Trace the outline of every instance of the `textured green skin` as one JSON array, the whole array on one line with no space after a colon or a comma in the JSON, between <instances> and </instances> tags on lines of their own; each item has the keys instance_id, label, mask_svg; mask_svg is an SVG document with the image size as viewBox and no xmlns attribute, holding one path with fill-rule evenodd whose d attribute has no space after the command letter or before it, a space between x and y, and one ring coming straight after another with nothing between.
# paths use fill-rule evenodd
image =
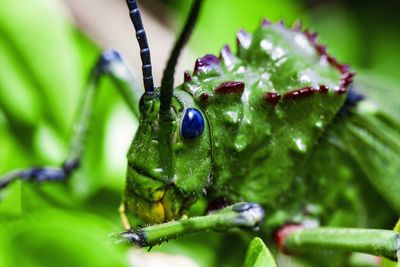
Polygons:
<instances>
[{"instance_id":1,"label":"textured green skin","mask_svg":"<svg viewBox=\"0 0 400 267\"><path fill-rule=\"evenodd\" d=\"M259 203L265 208L267 216L266 226L270 229L289 221L302 221L310 217L322 219L325 224L348 226L366 226L359 218L367 213L359 189L362 183L348 184L354 173L350 172L352 162L348 161L344 153L332 145L327 132L333 119L343 104L346 94L338 94L335 90L339 85L341 73L321 58L304 34L295 30L289 30L279 24L260 28L253 36L251 45L247 48L239 46L235 64L225 64L222 59L219 69L211 69L193 74L192 80L175 89L173 103L175 114L169 123L158 119L159 99L144 101L146 111L142 112L139 127L128 154L129 163L125 202L129 210L146 221L156 223L180 218L195 200L204 196L209 202L222 198L232 202L247 201ZM187 107L195 107L203 112L207 125L202 135L195 140L186 141L181 138L179 131L181 119ZM275 107L262 99L265 92L277 92L281 94L307 86L318 87L321 83L331 89L325 94L318 93L296 100L282 98ZM225 81L242 81L245 85L244 93L218 94L214 90ZM203 102L200 96L206 92L210 98ZM163 218L160 214L160 202L165 214ZM371 192L370 199L377 194ZM330 213L336 208L338 213ZM137 171L147 174L141 176Z\"/></svg>"},{"instance_id":2,"label":"textured green skin","mask_svg":"<svg viewBox=\"0 0 400 267\"><path fill-rule=\"evenodd\" d=\"M205 92L214 96L208 105L203 105L212 128L213 152L213 193L235 201L243 200L261 203L272 219L272 212L279 210L283 207L287 210L300 210L299 199L303 199L309 191L303 177L299 176L299 170L308 160L313 146L343 103L345 95L339 95L332 90L327 94L317 94L303 99L293 100L283 100L275 107L263 101L262 97L265 92L277 92L282 95L286 92L308 86L318 87L319 84L324 84L333 89L339 83L340 73L329 65L320 64L320 57L302 33L289 31L279 24L265 28L261 28L254 34L252 43L249 49L240 48L238 53L239 61L232 67L222 66L220 73L206 73L194 78L193 82L183 86L198 96ZM214 89L222 82L230 80L243 81L246 86L243 96L216 95ZM294 34L304 39L309 49L304 49L293 42ZM267 40L273 44L272 52L265 51L259 46L263 40ZM281 48L286 55L276 61L272 59L274 50ZM303 74L311 78L312 82L299 80ZM239 73L240 68L245 68L244 73Z\"/></svg>"}]
</instances>

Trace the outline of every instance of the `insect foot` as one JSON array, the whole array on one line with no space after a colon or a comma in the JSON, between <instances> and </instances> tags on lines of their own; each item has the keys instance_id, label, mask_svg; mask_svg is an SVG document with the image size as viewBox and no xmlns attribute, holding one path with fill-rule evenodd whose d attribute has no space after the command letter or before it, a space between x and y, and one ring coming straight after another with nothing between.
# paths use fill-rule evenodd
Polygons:
<instances>
[{"instance_id":1,"label":"insect foot","mask_svg":"<svg viewBox=\"0 0 400 267\"><path fill-rule=\"evenodd\" d=\"M239 203L211 213L204 216L185 218L179 220L147 226L136 230L130 230L120 234L114 235L117 244L132 244L144 247L150 247L157 244L161 244L162 242L181 237L187 234L211 230L220 231L225 231L239 228L249 230L257 230L262 223L265 215L263 208L259 204L251 203Z\"/></svg>"}]
</instances>

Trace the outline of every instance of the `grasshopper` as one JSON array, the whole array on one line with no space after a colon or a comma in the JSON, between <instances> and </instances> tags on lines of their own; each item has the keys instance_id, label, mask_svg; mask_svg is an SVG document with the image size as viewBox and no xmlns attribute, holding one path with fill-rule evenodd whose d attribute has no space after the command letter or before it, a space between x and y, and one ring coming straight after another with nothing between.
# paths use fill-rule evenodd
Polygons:
<instances>
[{"instance_id":1,"label":"grasshopper","mask_svg":"<svg viewBox=\"0 0 400 267\"><path fill-rule=\"evenodd\" d=\"M233 229L256 230L258 236L269 242L274 232L274 243L283 253L300 254L322 248L368 253L396 260L400 244L399 235L393 231L351 227L359 226L363 213L374 214L373 202L362 193L365 182L369 184L366 195L371 194L396 213L400 212L399 181L395 179L399 166L399 122L370 104L358 91L355 75L348 66L340 63L317 41L317 36L312 32L302 30L299 23L288 29L283 23L273 24L265 19L254 35L240 30L237 36L238 50L235 56L226 45L217 57L209 54L196 60L193 73L184 73L184 84L174 88L174 72L181 51L189 38L200 12L202 0L195 0L184 27L172 50L159 87L154 86L149 46L136 0L127 0L130 17L135 29L142 61L144 94L138 102L134 95L134 80L122 58L116 51L104 51L91 73L69 154L60 168L33 168L14 171L1 178L0 185L2 189L19 179L39 182L65 180L79 167L98 83L105 74L111 76L131 110L139 116L139 126L128 153L126 188L120 211L126 231L118 235L121 241L147 247L187 234L209 230L229 230ZM189 208L200 198L208 200L204 216L190 217ZM130 214L151 225L135 228L131 220ZM343 206L347 219L340 218L334 210ZM353 192L353 199L361 205L354 205L349 197ZM388 165L386 177L381 169Z\"/></svg>"}]
</instances>

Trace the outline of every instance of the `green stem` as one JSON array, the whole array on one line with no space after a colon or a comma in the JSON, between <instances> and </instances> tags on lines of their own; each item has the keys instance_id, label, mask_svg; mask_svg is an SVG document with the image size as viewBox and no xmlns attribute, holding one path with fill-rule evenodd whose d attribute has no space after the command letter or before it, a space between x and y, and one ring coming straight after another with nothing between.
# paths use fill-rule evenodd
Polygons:
<instances>
[{"instance_id":1,"label":"green stem","mask_svg":"<svg viewBox=\"0 0 400 267\"><path fill-rule=\"evenodd\" d=\"M306 251L312 249L318 249L322 248L360 252L385 257L392 260L397 260L400 247L400 234L390 230L361 229L343 228L326 228L322 227L320 228L295 230L287 235L284 241L284 250L290 253L296 253Z\"/></svg>"}]
</instances>

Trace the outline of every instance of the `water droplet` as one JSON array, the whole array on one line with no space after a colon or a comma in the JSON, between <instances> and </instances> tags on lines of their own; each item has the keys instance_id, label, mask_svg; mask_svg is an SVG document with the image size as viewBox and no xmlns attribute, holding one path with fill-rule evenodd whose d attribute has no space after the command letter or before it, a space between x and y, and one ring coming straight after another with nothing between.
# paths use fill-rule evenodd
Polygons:
<instances>
[{"instance_id":1,"label":"water droplet","mask_svg":"<svg viewBox=\"0 0 400 267\"><path fill-rule=\"evenodd\" d=\"M224 113L224 121L230 124L237 124L240 120L241 119L239 113L234 111L227 111L225 112Z\"/></svg>"},{"instance_id":2,"label":"water droplet","mask_svg":"<svg viewBox=\"0 0 400 267\"><path fill-rule=\"evenodd\" d=\"M244 66L240 66L237 70L237 73L242 74L240 73L245 73L246 69Z\"/></svg>"},{"instance_id":3,"label":"water droplet","mask_svg":"<svg viewBox=\"0 0 400 267\"><path fill-rule=\"evenodd\" d=\"M152 170L156 173L162 174L163 170L162 168L155 168Z\"/></svg>"},{"instance_id":4,"label":"water droplet","mask_svg":"<svg viewBox=\"0 0 400 267\"><path fill-rule=\"evenodd\" d=\"M308 53L310 54L314 52L313 46L310 43L306 37L303 33L297 33L294 38L294 41L297 45Z\"/></svg>"},{"instance_id":5,"label":"water droplet","mask_svg":"<svg viewBox=\"0 0 400 267\"><path fill-rule=\"evenodd\" d=\"M234 143L234 149L238 152L240 152L244 150L247 146L247 139L245 135L238 135Z\"/></svg>"},{"instance_id":6,"label":"water droplet","mask_svg":"<svg viewBox=\"0 0 400 267\"><path fill-rule=\"evenodd\" d=\"M304 74L303 74L299 77L300 81L300 82L305 83L310 83L311 81L311 79L308 75Z\"/></svg>"},{"instance_id":7,"label":"water droplet","mask_svg":"<svg viewBox=\"0 0 400 267\"><path fill-rule=\"evenodd\" d=\"M284 120L285 115L286 115L284 110L278 105L275 109L275 113L277 117L278 118L282 120L283 118Z\"/></svg>"},{"instance_id":8,"label":"water droplet","mask_svg":"<svg viewBox=\"0 0 400 267\"><path fill-rule=\"evenodd\" d=\"M263 39L260 43L260 47L265 51L267 52L272 50L273 46L272 42L266 39Z\"/></svg>"},{"instance_id":9,"label":"water droplet","mask_svg":"<svg viewBox=\"0 0 400 267\"><path fill-rule=\"evenodd\" d=\"M271 57L274 60L276 60L284 56L285 54L284 50L280 47L275 48L272 52Z\"/></svg>"},{"instance_id":10,"label":"water droplet","mask_svg":"<svg viewBox=\"0 0 400 267\"><path fill-rule=\"evenodd\" d=\"M323 122L320 120L316 122L315 125L316 128L321 129L323 128Z\"/></svg>"},{"instance_id":11,"label":"water droplet","mask_svg":"<svg viewBox=\"0 0 400 267\"><path fill-rule=\"evenodd\" d=\"M307 150L306 144L305 143L303 139L298 137L296 138L293 139L293 140L295 144L296 150L297 151L301 153L305 153Z\"/></svg>"}]
</instances>

